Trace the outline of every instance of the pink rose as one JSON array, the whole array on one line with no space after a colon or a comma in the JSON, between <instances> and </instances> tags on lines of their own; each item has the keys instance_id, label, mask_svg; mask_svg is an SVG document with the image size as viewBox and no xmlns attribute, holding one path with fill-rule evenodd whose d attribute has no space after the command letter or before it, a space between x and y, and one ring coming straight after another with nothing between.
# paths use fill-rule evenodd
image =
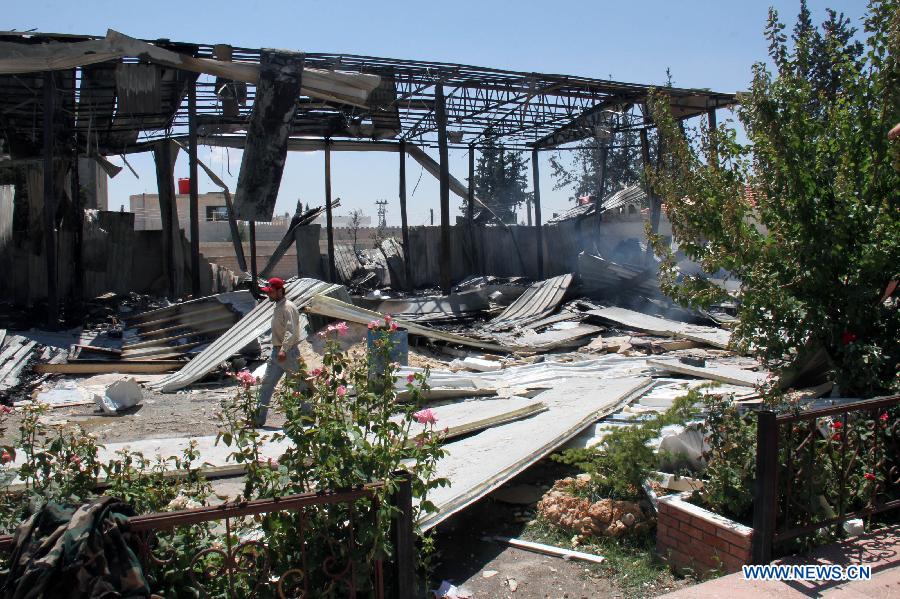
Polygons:
<instances>
[{"instance_id":1,"label":"pink rose","mask_svg":"<svg viewBox=\"0 0 900 599\"><path fill-rule=\"evenodd\" d=\"M246 368L235 375L235 377L245 388L249 388L251 385L255 384L256 379Z\"/></svg>"},{"instance_id":2,"label":"pink rose","mask_svg":"<svg viewBox=\"0 0 900 599\"><path fill-rule=\"evenodd\" d=\"M3 450L0 454L0 460L3 464L7 464L11 462L13 459L9 452L7 450Z\"/></svg>"},{"instance_id":3,"label":"pink rose","mask_svg":"<svg viewBox=\"0 0 900 599\"><path fill-rule=\"evenodd\" d=\"M369 330L373 330L379 327L380 326L380 322L376 320L374 320L369 322L367 326Z\"/></svg>"},{"instance_id":4,"label":"pink rose","mask_svg":"<svg viewBox=\"0 0 900 599\"><path fill-rule=\"evenodd\" d=\"M390 321L390 329L391 331L395 331L399 328L398 327L397 323L392 321L391 323Z\"/></svg>"},{"instance_id":5,"label":"pink rose","mask_svg":"<svg viewBox=\"0 0 900 599\"><path fill-rule=\"evenodd\" d=\"M389 314L388 314L384 316L384 320L386 324L391 322L392 320L392 316Z\"/></svg>"},{"instance_id":6,"label":"pink rose","mask_svg":"<svg viewBox=\"0 0 900 599\"><path fill-rule=\"evenodd\" d=\"M437 419L433 412L430 408L426 408L415 413L414 417L418 423L423 424L435 424L437 421Z\"/></svg>"},{"instance_id":7,"label":"pink rose","mask_svg":"<svg viewBox=\"0 0 900 599\"><path fill-rule=\"evenodd\" d=\"M345 335L349 330L347 323L342 321L334 325L333 329L340 335Z\"/></svg>"},{"instance_id":8,"label":"pink rose","mask_svg":"<svg viewBox=\"0 0 900 599\"><path fill-rule=\"evenodd\" d=\"M322 374L324 369L320 368L315 368L310 373L312 377L319 378Z\"/></svg>"},{"instance_id":9,"label":"pink rose","mask_svg":"<svg viewBox=\"0 0 900 599\"><path fill-rule=\"evenodd\" d=\"M338 387L336 391L338 396L340 397L344 397L346 395L347 391L347 390L346 386L342 385L338 386Z\"/></svg>"},{"instance_id":10,"label":"pink rose","mask_svg":"<svg viewBox=\"0 0 900 599\"><path fill-rule=\"evenodd\" d=\"M413 384L415 381L415 375L413 374L409 374L406 378L408 384Z\"/></svg>"}]
</instances>

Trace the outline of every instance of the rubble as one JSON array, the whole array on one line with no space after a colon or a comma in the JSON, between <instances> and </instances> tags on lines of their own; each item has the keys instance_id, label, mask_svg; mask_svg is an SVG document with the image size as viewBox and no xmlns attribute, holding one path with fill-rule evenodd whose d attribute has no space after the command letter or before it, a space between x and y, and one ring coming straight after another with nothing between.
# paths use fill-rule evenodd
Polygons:
<instances>
[{"instance_id":1,"label":"rubble","mask_svg":"<svg viewBox=\"0 0 900 599\"><path fill-rule=\"evenodd\" d=\"M565 478L556 482L553 487L538 503L538 513L547 521L561 528L586 536L600 536L619 537L626 534L636 534L648 530L652 523L652 518L636 502L607 499L602 499L593 503L577 495L578 488L585 488L589 482L583 479Z\"/></svg>"}]
</instances>

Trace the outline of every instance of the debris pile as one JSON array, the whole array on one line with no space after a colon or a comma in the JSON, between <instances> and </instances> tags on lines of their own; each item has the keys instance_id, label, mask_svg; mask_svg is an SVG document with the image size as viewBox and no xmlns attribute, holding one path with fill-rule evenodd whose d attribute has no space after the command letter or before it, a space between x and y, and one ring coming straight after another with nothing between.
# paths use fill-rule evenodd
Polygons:
<instances>
[{"instance_id":1,"label":"debris pile","mask_svg":"<svg viewBox=\"0 0 900 599\"><path fill-rule=\"evenodd\" d=\"M551 490L546 493L537 505L538 513L547 521L563 529L572 531L583 536L598 536L619 537L627 534L647 532L655 521L648 511L636 502L616 500L605 498L593 503L578 495L579 490L585 489L590 484L586 474L575 478L567 477L556 482Z\"/></svg>"}]
</instances>

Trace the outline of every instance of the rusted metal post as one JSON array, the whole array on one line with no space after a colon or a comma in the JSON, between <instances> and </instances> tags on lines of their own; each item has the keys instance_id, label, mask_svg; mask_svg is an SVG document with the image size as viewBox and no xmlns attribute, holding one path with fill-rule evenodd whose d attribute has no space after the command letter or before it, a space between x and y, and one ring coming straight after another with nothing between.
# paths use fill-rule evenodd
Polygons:
<instances>
[{"instance_id":1,"label":"rusted metal post","mask_svg":"<svg viewBox=\"0 0 900 599\"><path fill-rule=\"evenodd\" d=\"M778 426L776 412L769 410L758 411L757 431L756 464L756 479L754 485L752 559L755 564L767 564L771 561L773 540L775 532L777 503L778 465Z\"/></svg>"},{"instance_id":2,"label":"rusted metal post","mask_svg":"<svg viewBox=\"0 0 900 599\"><path fill-rule=\"evenodd\" d=\"M198 178L197 136L197 119L196 82L189 84L188 95L189 125L188 132L190 192L189 211L190 220L191 276L192 294L195 298L201 296L200 271L200 248L199 215Z\"/></svg>"},{"instance_id":3,"label":"rusted metal post","mask_svg":"<svg viewBox=\"0 0 900 599\"><path fill-rule=\"evenodd\" d=\"M539 160L539 153L537 148L532 149L532 165L533 185L534 209L536 233L537 255L538 278L544 278L544 254L541 209Z\"/></svg>"},{"instance_id":4,"label":"rusted metal post","mask_svg":"<svg viewBox=\"0 0 900 599\"><path fill-rule=\"evenodd\" d=\"M329 282L337 282L334 243L333 218L332 203L331 174L331 140L326 140L324 153L325 191L327 240L328 266Z\"/></svg>"},{"instance_id":5,"label":"rusted metal post","mask_svg":"<svg viewBox=\"0 0 900 599\"><path fill-rule=\"evenodd\" d=\"M394 560L392 566L394 582L393 586L395 599L405 599L419 596L416 591L416 557L412 499L412 490L411 475L405 471L397 471L395 475L397 482L397 488L391 499L392 505L397 511L393 519L391 529L391 538L394 549Z\"/></svg>"},{"instance_id":6,"label":"rusted metal post","mask_svg":"<svg viewBox=\"0 0 900 599\"><path fill-rule=\"evenodd\" d=\"M250 263L251 261L250 268L252 283L253 287L257 286L257 279L258 275L257 264L256 224L254 220L248 221L250 253L251 254Z\"/></svg>"},{"instance_id":7,"label":"rusted metal post","mask_svg":"<svg viewBox=\"0 0 900 599\"><path fill-rule=\"evenodd\" d=\"M55 215L57 207L54 184L55 177L54 166L54 117L55 107L54 103L55 85L53 72L45 71L43 78L43 207L44 242L47 280L47 326L52 330L58 328L59 318L59 305L57 267L56 223Z\"/></svg>"},{"instance_id":8,"label":"rusted metal post","mask_svg":"<svg viewBox=\"0 0 900 599\"><path fill-rule=\"evenodd\" d=\"M440 262L440 285L443 293L450 294L452 278L449 195L450 191L449 180L447 125L446 107L443 86L439 83L435 88L435 116L438 132L439 160L440 164L440 209L441 239Z\"/></svg>"},{"instance_id":9,"label":"rusted metal post","mask_svg":"<svg viewBox=\"0 0 900 599\"><path fill-rule=\"evenodd\" d=\"M411 251L410 248L407 209L406 172L406 140L400 140L399 155L399 194L402 236L402 241L404 253L404 260L405 278L409 287L412 287Z\"/></svg>"}]
</instances>

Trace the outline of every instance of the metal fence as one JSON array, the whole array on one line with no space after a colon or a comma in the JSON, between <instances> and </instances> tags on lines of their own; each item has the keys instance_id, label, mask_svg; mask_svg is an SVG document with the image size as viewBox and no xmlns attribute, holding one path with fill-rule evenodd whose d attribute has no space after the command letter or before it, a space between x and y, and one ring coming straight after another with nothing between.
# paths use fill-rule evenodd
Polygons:
<instances>
[{"instance_id":1,"label":"metal fence","mask_svg":"<svg viewBox=\"0 0 900 599\"><path fill-rule=\"evenodd\" d=\"M383 599L388 589L392 597L410 597L415 587L415 558L411 484L409 477L403 477L390 501L393 513L391 531L394 550L393 559L385 566L384 555L372 558L372 537L360 538L361 519L375 520L379 507L378 491L384 487L383 481L340 492L308 493L136 516L128 519L126 529L130 544L140 560L152 591L165 594L167 588L181 596L179 585L189 587L201 596L237 598L252 597L372 597ZM329 528L326 534L314 534L316 520L327 509L339 510L338 529ZM275 513L289 515L278 520L282 529L277 541L266 533L266 516ZM12 536L0 537L0 552L7 553L12 547ZM190 547L190 554L184 555L183 547ZM183 550L178 552L173 541Z\"/></svg>"},{"instance_id":2,"label":"metal fence","mask_svg":"<svg viewBox=\"0 0 900 599\"><path fill-rule=\"evenodd\" d=\"M758 412L756 468L753 519L753 563L769 563L775 546L803 539L840 526L848 520L867 517L900 507L900 395L792 413L778 414L767 409Z\"/></svg>"}]
</instances>

